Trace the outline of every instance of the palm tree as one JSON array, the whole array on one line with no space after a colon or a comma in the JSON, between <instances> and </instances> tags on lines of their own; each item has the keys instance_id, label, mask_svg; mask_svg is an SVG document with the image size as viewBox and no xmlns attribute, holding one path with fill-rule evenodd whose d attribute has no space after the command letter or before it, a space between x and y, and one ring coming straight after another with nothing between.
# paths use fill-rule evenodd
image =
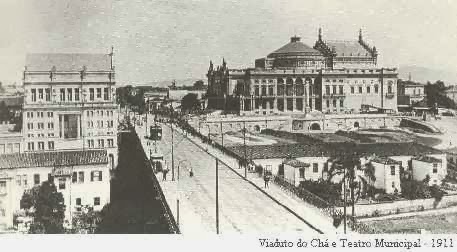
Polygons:
<instances>
[{"instance_id":1,"label":"palm tree","mask_svg":"<svg viewBox=\"0 0 457 252\"><path fill-rule=\"evenodd\" d=\"M359 176L360 179L363 183L365 188L372 187L373 187L373 184L376 180L375 172L375 168L371 161L368 161L364 166L363 173L364 171L364 176ZM368 182L367 180L368 178Z\"/></svg>"},{"instance_id":2,"label":"palm tree","mask_svg":"<svg viewBox=\"0 0 457 252\"><path fill-rule=\"evenodd\" d=\"M328 175L329 173L327 180L329 181L336 175L342 174L344 177L344 185L346 185L346 177L349 181L348 185L349 183L350 194L352 206L352 218L356 217L355 216L355 201L356 203L355 194L355 190L359 185L356 181L356 170L361 167L360 159L360 155L356 152L340 152L333 158L331 158L332 164L329 170ZM347 190L346 186L344 186L343 190Z\"/></svg>"}]
</instances>

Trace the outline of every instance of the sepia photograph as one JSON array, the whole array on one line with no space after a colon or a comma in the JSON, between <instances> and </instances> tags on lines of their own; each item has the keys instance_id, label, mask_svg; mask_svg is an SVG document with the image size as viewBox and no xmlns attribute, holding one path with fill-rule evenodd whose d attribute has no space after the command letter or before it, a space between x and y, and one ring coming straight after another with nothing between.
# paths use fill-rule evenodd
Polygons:
<instances>
[{"instance_id":1,"label":"sepia photograph","mask_svg":"<svg viewBox=\"0 0 457 252\"><path fill-rule=\"evenodd\" d=\"M213 235L291 235L303 237L325 236L398 235L457 234L457 1L356 0L288 1L264 0L0 0L0 234L165 234L202 236ZM417 247L422 242L376 240L370 247ZM431 239L427 246L452 248L453 240ZM258 247L276 247L281 242L261 238ZM297 243L294 239L294 246L313 247L321 242Z\"/></svg>"}]
</instances>

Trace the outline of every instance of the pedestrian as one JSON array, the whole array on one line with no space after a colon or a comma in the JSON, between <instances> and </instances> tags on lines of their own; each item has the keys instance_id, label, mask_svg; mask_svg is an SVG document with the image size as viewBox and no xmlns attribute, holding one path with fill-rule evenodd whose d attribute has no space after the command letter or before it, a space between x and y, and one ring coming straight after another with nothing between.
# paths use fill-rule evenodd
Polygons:
<instances>
[{"instance_id":1,"label":"pedestrian","mask_svg":"<svg viewBox=\"0 0 457 252\"><path fill-rule=\"evenodd\" d=\"M189 172L189 176L192 177L194 176L194 173L192 168L190 168Z\"/></svg>"},{"instance_id":2,"label":"pedestrian","mask_svg":"<svg viewBox=\"0 0 457 252\"><path fill-rule=\"evenodd\" d=\"M269 188L269 184L270 176L269 172L266 172L264 176L265 188Z\"/></svg>"},{"instance_id":3,"label":"pedestrian","mask_svg":"<svg viewBox=\"0 0 457 252\"><path fill-rule=\"evenodd\" d=\"M168 167L166 168L162 171L163 175L163 181L166 181L166 177L168 172Z\"/></svg>"}]
</instances>

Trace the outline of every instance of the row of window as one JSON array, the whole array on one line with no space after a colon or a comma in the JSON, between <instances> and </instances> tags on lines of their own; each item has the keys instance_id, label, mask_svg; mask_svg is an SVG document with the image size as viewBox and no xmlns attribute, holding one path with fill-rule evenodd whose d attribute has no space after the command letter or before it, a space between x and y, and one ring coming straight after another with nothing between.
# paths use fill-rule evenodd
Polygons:
<instances>
[{"instance_id":1,"label":"row of window","mask_svg":"<svg viewBox=\"0 0 457 252\"><path fill-rule=\"evenodd\" d=\"M77 211L81 211L82 201L82 199L81 198L77 198L75 199L76 207ZM95 206L99 206L100 204L100 197L94 197L93 200L93 205Z\"/></svg>"},{"instance_id":2,"label":"row of window","mask_svg":"<svg viewBox=\"0 0 457 252\"><path fill-rule=\"evenodd\" d=\"M313 173L318 173L319 171L318 167L318 163L313 163L312 165L312 169ZM302 168L300 169L299 170L299 177L301 178L305 178L305 170L306 169ZM324 165L324 170L322 171L327 172L328 170L328 166L326 165Z\"/></svg>"},{"instance_id":3,"label":"row of window","mask_svg":"<svg viewBox=\"0 0 457 252\"><path fill-rule=\"evenodd\" d=\"M339 107L342 108L344 107L344 101L345 100L341 99L339 101ZM333 107L336 108L337 106L337 100L335 99L333 99L332 102ZM326 102L326 107L329 108L330 108L330 100L327 99Z\"/></svg>"},{"instance_id":4,"label":"row of window","mask_svg":"<svg viewBox=\"0 0 457 252\"><path fill-rule=\"evenodd\" d=\"M112 118L113 114L113 111L107 110L106 109L106 113L104 110L96 110L96 112L88 110L87 112L86 110L87 117L94 117L94 115L99 116L111 116Z\"/></svg>"},{"instance_id":5,"label":"row of window","mask_svg":"<svg viewBox=\"0 0 457 252\"><path fill-rule=\"evenodd\" d=\"M24 175L16 175L16 185L28 188L28 177L25 173ZM84 183L84 172L80 171L81 172L73 172L72 177L72 183ZM94 182L103 181L102 171L91 171L91 180L89 181ZM67 188L66 187L66 178L62 177L58 178L58 188L62 190ZM40 175L41 174L34 174L33 177L33 186L35 186L40 185L42 181ZM6 193L6 182L2 183L2 181L0 181L0 195L3 189L4 193ZM48 173L48 177L47 180L51 182L54 182L54 180L51 174L52 173Z\"/></svg>"},{"instance_id":6,"label":"row of window","mask_svg":"<svg viewBox=\"0 0 457 252\"><path fill-rule=\"evenodd\" d=\"M45 150L45 143L44 141L41 141L37 142L37 150ZM28 151L35 151L35 143L33 142L29 142L27 143ZM47 144L47 149L50 150L54 150L55 147L54 142L55 141L48 141Z\"/></svg>"},{"instance_id":7,"label":"row of window","mask_svg":"<svg viewBox=\"0 0 457 252\"><path fill-rule=\"evenodd\" d=\"M327 85L326 84L325 90L325 94L329 95L331 94L344 94L344 90L343 86L340 85L340 86L333 85L331 90L331 86ZM393 92L393 87L390 85L389 84L387 91L388 94L392 94ZM372 92L372 87L370 86L366 86L366 93L369 94ZM374 93L377 94L379 93L379 87L378 85L374 85ZM350 87L351 93L351 94L355 94L356 87L352 86ZM358 93L361 94L363 93L363 88L362 86L358 86ZM339 92L337 93L337 86Z\"/></svg>"},{"instance_id":8,"label":"row of window","mask_svg":"<svg viewBox=\"0 0 457 252\"><path fill-rule=\"evenodd\" d=\"M34 114L36 113L36 118L44 118L44 112L40 111L35 112L31 111L30 111L26 113L26 117L29 118L34 118ZM47 112L47 116L48 118L52 118L53 116L53 112Z\"/></svg>"},{"instance_id":9,"label":"row of window","mask_svg":"<svg viewBox=\"0 0 457 252\"><path fill-rule=\"evenodd\" d=\"M6 144L0 144L0 154L15 153L19 152L20 150L20 143L8 143Z\"/></svg>"},{"instance_id":10,"label":"row of window","mask_svg":"<svg viewBox=\"0 0 457 252\"><path fill-rule=\"evenodd\" d=\"M39 138L44 138L45 136L45 134L43 133L39 133L35 135L38 137ZM36 136L34 135L36 134L31 133L27 134L27 137L30 138L32 138ZM55 135L55 134L51 132L52 133L47 133L47 137L54 137Z\"/></svg>"},{"instance_id":11,"label":"row of window","mask_svg":"<svg viewBox=\"0 0 457 252\"><path fill-rule=\"evenodd\" d=\"M97 142L97 148L105 148L105 139L98 139ZM88 139L87 142L88 148L95 148L95 140L93 139ZM112 139L106 139L106 143L107 143L106 147L114 147L114 140Z\"/></svg>"},{"instance_id":12,"label":"row of window","mask_svg":"<svg viewBox=\"0 0 457 252\"><path fill-rule=\"evenodd\" d=\"M112 120L107 120L105 125L103 120L97 120L96 123L96 128L102 128L106 127L109 128L113 128L114 126L114 121ZM88 121L87 123L87 127L90 128L94 128L94 121Z\"/></svg>"},{"instance_id":13,"label":"row of window","mask_svg":"<svg viewBox=\"0 0 457 252\"><path fill-rule=\"evenodd\" d=\"M45 129L45 124L43 122L40 122L36 123L36 129ZM29 130L33 130L34 128L34 123L27 123L27 129ZM54 123L52 122L48 122L47 125L47 129L54 129Z\"/></svg>"},{"instance_id":14,"label":"row of window","mask_svg":"<svg viewBox=\"0 0 457 252\"><path fill-rule=\"evenodd\" d=\"M84 183L85 181L85 172L83 171L79 171L77 172L73 172L72 175L72 183ZM99 181L103 181L102 171L91 171L90 174L90 181L92 182Z\"/></svg>"},{"instance_id":15,"label":"row of window","mask_svg":"<svg viewBox=\"0 0 457 252\"><path fill-rule=\"evenodd\" d=\"M60 101L80 101L80 88L60 88L59 92L60 96ZM32 102L41 101L51 101L51 88L31 88L31 98ZM89 100L94 101L96 96L97 99L102 99L103 94L103 100L108 101L109 99L109 88L89 88Z\"/></svg>"}]
</instances>

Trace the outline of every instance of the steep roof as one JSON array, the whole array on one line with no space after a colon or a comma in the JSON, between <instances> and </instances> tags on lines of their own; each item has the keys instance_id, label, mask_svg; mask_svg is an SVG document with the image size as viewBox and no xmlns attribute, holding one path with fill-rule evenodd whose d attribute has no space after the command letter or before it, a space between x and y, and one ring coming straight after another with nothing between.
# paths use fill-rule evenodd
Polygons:
<instances>
[{"instance_id":1,"label":"steep roof","mask_svg":"<svg viewBox=\"0 0 457 252\"><path fill-rule=\"evenodd\" d=\"M81 71L85 66L88 71L107 71L111 70L111 56L108 54L83 54L73 53L69 54L63 53L32 53L26 55L26 69L30 71L51 71L52 68L55 67L56 71Z\"/></svg>"},{"instance_id":2,"label":"steep roof","mask_svg":"<svg viewBox=\"0 0 457 252\"><path fill-rule=\"evenodd\" d=\"M338 56L350 57L351 56L367 56L371 57L371 53L367 50L357 41L341 41L335 40L333 41L327 41L325 42L327 46L331 49L333 49L334 48L337 55Z\"/></svg>"},{"instance_id":3,"label":"steep roof","mask_svg":"<svg viewBox=\"0 0 457 252\"><path fill-rule=\"evenodd\" d=\"M0 161L0 169L26 168L41 167L71 166L82 165L108 164L108 159L106 150L87 150L85 151L71 151L47 152L25 153L6 154L1 156Z\"/></svg>"},{"instance_id":4,"label":"steep roof","mask_svg":"<svg viewBox=\"0 0 457 252\"><path fill-rule=\"evenodd\" d=\"M311 56L318 56L322 55L319 51L301 42L299 37L292 37L290 42L273 52L268 55L268 57L285 56L290 56L299 55L304 56L308 55Z\"/></svg>"},{"instance_id":5,"label":"steep roof","mask_svg":"<svg viewBox=\"0 0 457 252\"><path fill-rule=\"evenodd\" d=\"M310 164L302 162L298 160L294 159L289 159L291 160L287 160L283 163L289 165L296 168L309 167L310 165Z\"/></svg>"},{"instance_id":6,"label":"steep roof","mask_svg":"<svg viewBox=\"0 0 457 252\"><path fill-rule=\"evenodd\" d=\"M307 157L330 157L338 155L344 155L350 153L356 153L359 155L365 155L369 156L374 154L381 157L402 156L415 156L435 154L443 154L443 152L439 150L420 144L412 142L398 143L370 143L366 144L344 143L327 143L318 142L314 143L306 143L267 145L258 145L246 146L246 158L251 159L277 159ZM227 148L239 157L244 157L244 147L240 145L238 146L231 146Z\"/></svg>"},{"instance_id":7,"label":"steep roof","mask_svg":"<svg viewBox=\"0 0 457 252\"><path fill-rule=\"evenodd\" d=\"M420 157L415 157L414 160L430 163L441 163L442 161L442 160L429 156L418 156Z\"/></svg>"},{"instance_id":8,"label":"steep roof","mask_svg":"<svg viewBox=\"0 0 457 252\"><path fill-rule=\"evenodd\" d=\"M401 162L394 160L388 157L374 157L376 158L372 159L372 162L374 162L387 165L394 165L401 164Z\"/></svg>"}]
</instances>

